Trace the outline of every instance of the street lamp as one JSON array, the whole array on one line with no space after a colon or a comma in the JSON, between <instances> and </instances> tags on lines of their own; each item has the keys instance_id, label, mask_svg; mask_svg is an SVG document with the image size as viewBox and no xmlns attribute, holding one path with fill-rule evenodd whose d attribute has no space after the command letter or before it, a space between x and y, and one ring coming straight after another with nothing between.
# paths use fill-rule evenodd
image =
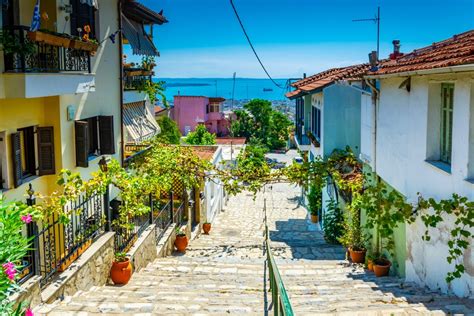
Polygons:
<instances>
[{"instance_id":1,"label":"street lamp","mask_svg":"<svg viewBox=\"0 0 474 316\"><path fill-rule=\"evenodd\" d=\"M27 200L27 205L30 206L31 206L35 205L36 200L34 194L35 192L32 187L32 186L31 182L27 191L28 197L26 200Z\"/></svg>"},{"instance_id":2,"label":"street lamp","mask_svg":"<svg viewBox=\"0 0 474 316\"><path fill-rule=\"evenodd\" d=\"M101 171L103 172L107 172L108 170L107 160L105 156L102 156L102 157L98 163L99 166Z\"/></svg>"}]
</instances>

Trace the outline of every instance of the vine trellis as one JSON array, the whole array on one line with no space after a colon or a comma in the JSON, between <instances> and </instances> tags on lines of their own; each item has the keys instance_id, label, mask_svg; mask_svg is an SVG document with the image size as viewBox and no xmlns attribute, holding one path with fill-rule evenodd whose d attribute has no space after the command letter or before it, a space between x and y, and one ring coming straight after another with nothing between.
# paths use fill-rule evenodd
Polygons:
<instances>
[{"instance_id":1,"label":"vine trellis","mask_svg":"<svg viewBox=\"0 0 474 316\"><path fill-rule=\"evenodd\" d=\"M44 203L37 204L37 208L46 214L56 213L66 222L68 217L64 212L64 205L74 200L82 193L91 194L95 192L103 193L110 184L118 188L123 202L119 210L119 217L114 224L128 228L130 215L141 215L150 211L142 197L170 190L175 179L179 178L187 190L197 187L203 179L220 183L229 194L236 194L246 189L256 195L267 183L288 182L299 185L307 189L311 186L322 189L327 183L329 178L333 180L347 202L348 215L344 220L344 234L338 240L347 246L363 247L367 240L359 231L363 228L376 230L375 242L377 255L381 256L384 249L394 256L394 229L402 223L413 223L419 216L427 228L422 240L430 241L430 228L435 228L450 215L455 217L455 227L451 232L451 237L448 243L449 251L447 262L455 264L453 271L446 276L447 283L460 278L465 271L465 267L459 259L472 242L472 229L474 225L474 202L455 194L449 199L438 201L431 198L426 199L420 196L416 205L409 204L401 194L389 188L373 174L362 172L362 166L349 147L344 150L337 150L327 159L317 158L313 161L300 164L292 164L282 169L272 170L260 156L241 154L238 159L236 168L226 169L199 158L194 154L192 147L168 145L153 142L150 150L136 159L126 171L115 159L110 162L106 171L96 171L88 181L82 180L79 175L66 170L61 171L58 182L61 188L48 197L43 197ZM366 224L361 228L360 212L363 208L366 212L367 218ZM432 209L432 213L427 212Z\"/></svg>"}]
</instances>

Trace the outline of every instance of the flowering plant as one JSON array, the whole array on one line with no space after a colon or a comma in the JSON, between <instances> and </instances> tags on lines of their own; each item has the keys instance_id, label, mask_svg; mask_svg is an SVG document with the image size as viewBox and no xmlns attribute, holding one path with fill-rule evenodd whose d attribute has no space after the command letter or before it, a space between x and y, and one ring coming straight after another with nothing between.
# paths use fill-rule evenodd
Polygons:
<instances>
[{"instance_id":1,"label":"flowering plant","mask_svg":"<svg viewBox=\"0 0 474 316\"><path fill-rule=\"evenodd\" d=\"M0 315L17 315L30 312L29 310L23 311L23 306L20 306L14 310L13 305L8 299L9 294L17 288L15 282L18 277L19 272L22 268L22 259L26 256L27 252L30 248L30 241L24 234L24 225L32 222L31 221L40 219L40 214L34 208L21 203L13 202L7 203L0 194L0 246L0 278Z\"/></svg>"}]
</instances>

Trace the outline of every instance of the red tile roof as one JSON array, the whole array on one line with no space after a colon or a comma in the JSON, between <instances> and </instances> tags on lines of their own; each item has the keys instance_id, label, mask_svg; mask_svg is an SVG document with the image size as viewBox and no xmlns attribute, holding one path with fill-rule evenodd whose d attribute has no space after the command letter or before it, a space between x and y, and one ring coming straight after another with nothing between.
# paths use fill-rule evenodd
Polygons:
<instances>
[{"instance_id":1,"label":"red tile roof","mask_svg":"<svg viewBox=\"0 0 474 316\"><path fill-rule=\"evenodd\" d=\"M221 145L230 145L231 143L234 145L244 145L246 142L246 138L244 137L219 137L221 138L216 138L216 144Z\"/></svg>"},{"instance_id":2,"label":"red tile roof","mask_svg":"<svg viewBox=\"0 0 474 316\"><path fill-rule=\"evenodd\" d=\"M308 92L323 88L337 81L342 80L356 80L360 79L368 72L369 68L369 64L359 64L346 67L338 68L333 68L319 73L304 79L297 81L291 85L297 89L286 94L286 97L291 99L302 95Z\"/></svg>"},{"instance_id":3,"label":"red tile roof","mask_svg":"<svg viewBox=\"0 0 474 316\"><path fill-rule=\"evenodd\" d=\"M216 146L191 146L193 152L200 158L204 160L212 161L214 154L217 150L219 148Z\"/></svg>"},{"instance_id":4,"label":"red tile roof","mask_svg":"<svg viewBox=\"0 0 474 316\"><path fill-rule=\"evenodd\" d=\"M404 55L393 60L385 60L380 63L379 68L376 72L368 73L375 75L393 74L403 72L441 68L445 67L469 64L474 64L474 29L467 32L455 35L451 38L445 40L420 49L417 49L410 53Z\"/></svg>"}]
</instances>

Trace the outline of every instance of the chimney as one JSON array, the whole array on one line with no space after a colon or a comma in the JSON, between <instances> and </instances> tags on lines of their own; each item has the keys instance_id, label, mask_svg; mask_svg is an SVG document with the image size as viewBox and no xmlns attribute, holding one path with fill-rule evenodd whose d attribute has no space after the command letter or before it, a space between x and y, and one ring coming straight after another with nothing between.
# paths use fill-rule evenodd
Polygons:
<instances>
[{"instance_id":1,"label":"chimney","mask_svg":"<svg viewBox=\"0 0 474 316\"><path fill-rule=\"evenodd\" d=\"M303 78L306 78L307 77L306 73L303 73Z\"/></svg>"},{"instance_id":2,"label":"chimney","mask_svg":"<svg viewBox=\"0 0 474 316\"><path fill-rule=\"evenodd\" d=\"M394 40L392 41L393 47L393 53L389 55L391 60L395 60L397 58L404 55L400 51L400 40Z\"/></svg>"},{"instance_id":3,"label":"chimney","mask_svg":"<svg viewBox=\"0 0 474 316\"><path fill-rule=\"evenodd\" d=\"M378 59L377 56L377 52L375 51L371 51L373 52L369 53L369 57L370 71L376 71L378 70L377 63Z\"/></svg>"}]
</instances>

